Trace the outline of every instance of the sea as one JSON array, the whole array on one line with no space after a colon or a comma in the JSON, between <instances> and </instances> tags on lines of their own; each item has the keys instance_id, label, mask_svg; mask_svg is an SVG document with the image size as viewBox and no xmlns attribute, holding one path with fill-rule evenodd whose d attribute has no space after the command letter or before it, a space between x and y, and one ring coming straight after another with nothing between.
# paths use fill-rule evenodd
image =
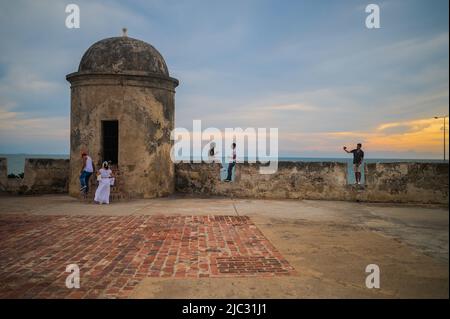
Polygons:
<instances>
[{"instance_id":1,"label":"sea","mask_svg":"<svg viewBox=\"0 0 450 319\"><path fill-rule=\"evenodd\" d=\"M8 174L13 174L17 175L24 172L25 158L41 158L64 159L69 159L69 154L0 154L0 157L7 158L8 168ZM334 158L330 157L328 158L324 157L320 158L306 157L279 157L278 161L293 161L316 162L320 162L327 161L347 163L348 167L348 183L354 183L354 178L352 161L352 157L350 156L346 158ZM398 159L376 158L368 158L363 161L367 163L408 162L437 163L444 163L443 160L423 159ZM364 182L364 172L362 172L362 182Z\"/></svg>"}]
</instances>

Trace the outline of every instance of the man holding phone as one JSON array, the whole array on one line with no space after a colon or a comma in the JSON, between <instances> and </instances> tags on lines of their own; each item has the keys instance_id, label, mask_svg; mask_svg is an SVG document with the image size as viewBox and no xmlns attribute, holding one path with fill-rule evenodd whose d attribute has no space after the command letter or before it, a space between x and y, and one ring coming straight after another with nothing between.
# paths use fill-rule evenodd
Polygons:
<instances>
[{"instance_id":1,"label":"man holding phone","mask_svg":"<svg viewBox=\"0 0 450 319\"><path fill-rule=\"evenodd\" d=\"M353 155L353 165L355 176L356 184L360 186L361 180L361 168L362 162L364 158L364 152L362 149L362 144L358 142L357 147L357 148L350 151L348 151L346 146L343 147L343 148L345 152L350 154L351 152Z\"/></svg>"}]
</instances>

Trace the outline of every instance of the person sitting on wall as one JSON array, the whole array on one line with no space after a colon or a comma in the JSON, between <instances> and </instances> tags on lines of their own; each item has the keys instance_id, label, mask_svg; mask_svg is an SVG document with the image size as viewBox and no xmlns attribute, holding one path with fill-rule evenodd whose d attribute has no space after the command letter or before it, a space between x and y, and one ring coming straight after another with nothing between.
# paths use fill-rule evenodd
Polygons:
<instances>
[{"instance_id":1,"label":"person sitting on wall","mask_svg":"<svg viewBox=\"0 0 450 319\"><path fill-rule=\"evenodd\" d=\"M99 183L98 187L95 193L94 201L100 204L109 204L110 191L110 187L112 183L114 180L112 171L109 167L109 165L107 161L103 162L102 167L99 171L97 175L97 179Z\"/></svg>"},{"instance_id":2,"label":"person sitting on wall","mask_svg":"<svg viewBox=\"0 0 450 319\"><path fill-rule=\"evenodd\" d=\"M362 162L364 158L364 153L362 149L362 144L358 142L357 147L357 148L350 151L348 151L346 146L342 147L346 153L352 153L353 155L353 165L356 183L358 185L360 185L361 181L361 168Z\"/></svg>"},{"instance_id":3,"label":"person sitting on wall","mask_svg":"<svg viewBox=\"0 0 450 319\"><path fill-rule=\"evenodd\" d=\"M227 182L231 182L232 180L232 176L233 168L235 167L236 163L236 143L232 143L232 159L228 165L228 167L227 178L223 181Z\"/></svg>"},{"instance_id":4,"label":"person sitting on wall","mask_svg":"<svg viewBox=\"0 0 450 319\"><path fill-rule=\"evenodd\" d=\"M89 180L94 171L94 166L92 158L85 152L83 152L82 155L82 167L80 177L80 181L81 187L80 191L84 193L84 194L88 194L89 188Z\"/></svg>"},{"instance_id":5,"label":"person sitting on wall","mask_svg":"<svg viewBox=\"0 0 450 319\"><path fill-rule=\"evenodd\" d=\"M216 155L219 153L215 150L216 144L215 142L211 142L209 151L208 152L208 163L215 163L217 160Z\"/></svg>"}]
</instances>

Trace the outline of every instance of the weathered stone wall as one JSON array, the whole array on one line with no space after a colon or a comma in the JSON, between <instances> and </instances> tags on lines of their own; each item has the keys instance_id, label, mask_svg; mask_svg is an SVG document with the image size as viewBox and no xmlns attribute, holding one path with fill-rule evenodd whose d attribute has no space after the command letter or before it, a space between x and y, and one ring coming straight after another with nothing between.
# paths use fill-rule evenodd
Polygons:
<instances>
[{"instance_id":1,"label":"weathered stone wall","mask_svg":"<svg viewBox=\"0 0 450 319\"><path fill-rule=\"evenodd\" d=\"M37 159L25 159L24 179L12 178L7 178L6 174L7 168L6 159L0 159L0 173L2 177L0 177L1 191L13 194L43 194L68 193L69 164L69 159L46 159L41 158Z\"/></svg>"},{"instance_id":2,"label":"weathered stone wall","mask_svg":"<svg viewBox=\"0 0 450 319\"><path fill-rule=\"evenodd\" d=\"M71 196L79 196L79 176L81 168L81 151L87 151L93 159L98 169L103 161L108 159L102 159L102 120L117 120L119 127L119 141L118 166L123 180L122 191L134 198L149 198L170 195L174 190L174 167L170 157L171 142L170 133L174 125L174 98L176 82L166 78L156 78L128 75L108 75L79 74L70 76L71 85L71 150L70 158L71 162L69 192Z\"/></svg>"},{"instance_id":3,"label":"weathered stone wall","mask_svg":"<svg viewBox=\"0 0 450 319\"><path fill-rule=\"evenodd\" d=\"M389 163L365 164L366 183L365 187L347 185L347 167L346 163L322 162L279 162L278 172L271 175L260 175L258 164L238 164L236 170L236 180L232 184L219 181L220 164L198 164L180 163L175 165L176 189L180 193L204 195L232 196L247 198L292 199L317 199L385 202L448 204L448 164L429 163Z\"/></svg>"},{"instance_id":4,"label":"weathered stone wall","mask_svg":"<svg viewBox=\"0 0 450 319\"><path fill-rule=\"evenodd\" d=\"M431 203L437 203L448 204L449 187L448 180L449 177L448 164L442 163L415 163L406 162L402 163L370 163L365 165L366 188L363 194L364 200L372 201L391 202L408 202Z\"/></svg>"},{"instance_id":5,"label":"weathered stone wall","mask_svg":"<svg viewBox=\"0 0 450 319\"><path fill-rule=\"evenodd\" d=\"M5 192L7 189L7 159L5 158L0 158L0 192Z\"/></svg>"},{"instance_id":6,"label":"weathered stone wall","mask_svg":"<svg viewBox=\"0 0 450 319\"><path fill-rule=\"evenodd\" d=\"M34 194L57 193L67 193L68 189L69 165L69 159L26 159L25 162L24 177L21 189L25 194Z\"/></svg>"},{"instance_id":7,"label":"weathered stone wall","mask_svg":"<svg viewBox=\"0 0 450 319\"><path fill-rule=\"evenodd\" d=\"M186 194L194 194L198 196L230 196L246 198L287 199L311 199L383 202L448 204L448 164L430 163L373 163L365 165L366 183L365 187L357 187L347 184L347 167L345 163L325 162L280 162L278 172L274 174L264 175L259 173L259 164L253 164L245 163L237 165L235 182L231 183L221 182L219 178L221 164L204 164L180 163L175 165L175 183L176 191ZM0 191L15 194L36 194L67 193L69 177L69 160L59 159L27 159L25 163L25 170L24 179L7 179L7 162L6 158L0 158Z\"/></svg>"},{"instance_id":8,"label":"weathered stone wall","mask_svg":"<svg viewBox=\"0 0 450 319\"><path fill-rule=\"evenodd\" d=\"M253 164L245 163L237 165L235 181L231 184L219 181L220 164L194 164L184 163L176 164L176 190L182 193L213 195L219 195L255 198L286 199L332 199L336 200L343 199L343 193L346 187L346 177L347 171L346 164L333 162L279 162L278 171L274 174L264 175L259 173L259 164Z\"/></svg>"}]
</instances>

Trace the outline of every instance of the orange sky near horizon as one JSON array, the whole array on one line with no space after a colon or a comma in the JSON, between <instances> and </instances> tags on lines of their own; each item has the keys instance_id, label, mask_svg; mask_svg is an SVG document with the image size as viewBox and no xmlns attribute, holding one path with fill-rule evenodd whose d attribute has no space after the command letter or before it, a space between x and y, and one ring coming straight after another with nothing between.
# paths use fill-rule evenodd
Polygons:
<instances>
[{"instance_id":1,"label":"orange sky near horizon","mask_svg":"<svg viewBox=\"0 0 450 319\"><path fill-rule=\"evenodd\" d=\"M316 152L332 152L340 149L344 145L351 149L355 147L358 142L363 143L363 147L369 154L374 155L378 153L391 153L395 157L397 153L407 152L411 152L419 154L429 154L425 157L439 159L443 159L443 141L444 137L443 133L443 119L426 118L397 122L389 122L381 124L372 130L362 131L315 132L284 132L280 131L280 144L284 143L289 152L294 153L305 151ZM448 131L448 117L446 123L447 130L446 133L446 158L449 159L448 140L449 136Z\"/></svg>"},{"instance_id":2,"label":"orange sky near horizon","mask_svg":"<svg viewBox=\"0 0 450 319\"><path fill-rule=\"evenodd\" d=\"M326 134L330 136L346 139L359 140L363 142L365 147L371 150L371 152L384 151L408 151L425 152L433 154L443 154L444 124L442 119L419 119L410 121L385 123L378 126L374 131L368 132L337 132ZM448 146L448 117L446 123L446 143Z\"/></svg>"},{"instance_id":3,"label":"orange sky near horizon","mask_svg":"<svg viewBox=\"0 0 450 319\"><path fill-rule=\"evenodd\" d=\"M391 152L393 155L400 152L414 152L420 154L431 154L433 158L440 159L443 157L443 119L426 118L408 121L395 122L391 122L380 124L374 130L362 131L318 132L286 132L279 128L279 150L286 150L292 154L300 154L303 152L308 152L329 153L340 149L345 145L351 149L359 142L363 143L363 148L371 154ZM238 138L250 137L255 138L256 130L248 129L250 130L234 134ZM194 134L189 130L183 133L178 133L185 138L200 138L199 135L203 135L203 141L208 140L204 134ZM448 126L447 121L446 145L448 145ZM220 134L224 134L224 130L219 130ZM447 146L446 156L448 159L448 148ZM281 151L280 156L285 152Z\"/></svg>"}]
</instances>

